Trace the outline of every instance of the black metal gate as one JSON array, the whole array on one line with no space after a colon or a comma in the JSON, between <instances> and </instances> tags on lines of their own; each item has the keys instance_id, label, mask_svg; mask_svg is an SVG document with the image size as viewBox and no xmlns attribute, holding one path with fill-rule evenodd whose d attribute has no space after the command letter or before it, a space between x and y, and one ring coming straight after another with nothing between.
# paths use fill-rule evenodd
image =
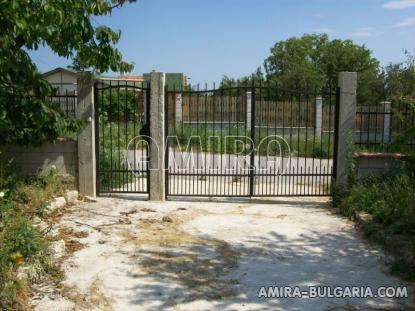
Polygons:
<instances>
[{"instance_id":1,"label":"black metal gate","mask_svg":"<svg viewBox=\"0 0 415 311\"><path fill-rule=\"evenodd\" d=\"M121 80L101 79L95 82L94 93L96 106L95 115L97 181L97 190L99 194L108 193L148 193L149 178L148 153L148 145L141 135L147 134L149 118L150 86L144 82Z\"/></svg>"},{"instance_id":2,"label":"black metal gate","mask_svg":"<svg viewBox=\"0 0 415 311\"><path fill-rule=\"evenodd\" d=\"M338 102L338 93L327 90L323 92L311 92L287 91L269 85L265 86L243 86L202 89L189 87L178 90L166 89L166 138L167 142L166 157L166 192L168 196L248 197L283 196L326 196L331 194L331 187L336 167L334 159L337 133L336 114Z\"/></svg>"}]
</instances>

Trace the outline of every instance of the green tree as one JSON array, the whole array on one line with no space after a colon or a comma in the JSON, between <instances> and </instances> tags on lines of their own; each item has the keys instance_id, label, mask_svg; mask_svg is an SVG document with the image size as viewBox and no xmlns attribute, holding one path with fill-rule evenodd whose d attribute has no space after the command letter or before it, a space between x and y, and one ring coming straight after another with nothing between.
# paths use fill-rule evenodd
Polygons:
<instances>
[{"instance_id":1,"label":"green tree","mask_svg":"<svg viewBox=\"0 0 415 311\"><path fill-rule=\"evenodd\" d=\"M379 74L379 62L371 56L371 51L364 46L355 45L351 40L329 39L328 35L307 34L300 37L293 37L283 41L277 42L271 49L271 55L267 57L264 63L267 79L277 83L287 89L298 89L310 92L324 88L333 87L337 86L337 80L338 72L345 71L354 71L358 72L358 85L359 93L358 97L359 103L366 104L370 102L376 101L379 96L377 87L382 86L382 81Z\"/></svg>"},{"instance_id":2,"label":"green tree","mask_svg":"<svg viewBox=\"0 0 415 311\"><path fill-rule=\"evenodd\" d=\"M120 89L119 92L112 92L109 90L104 90L100 93L99 102L99 106L101 113L101 115L109 121L114 122L122 120L132 121L137 120L137 118L143 109L142 105L143 101L143 96L145 96L142 91L131 89L125 88L124 90Z\"/></svg>"},{"instance_id":3,"label":"green tree","mask_svg":"<svg viewBox=\"0 0 415 311\"><path fill-rule=\"evenodd\" d=\"M392 101L392 111L393 115L392 124L392 132L397 134L394 140L394 145L398 148L402 148L403 145L409 145L406 151L414 153L410 145L415 143L415 128L414 124L415 114L415 58L406 51L406 59L404 62L395 64L390 64L386 66L383 73L385 90L385 98Z\"/></svg>"},{"instance_id":4,"label":"green tree","mask_svg":"<svg viewBox=\"0 0 415 311\"><path fill-rule=\"evenodd\" d=\"M0 0L0 26L2 30L0 34L0 135L2 139L1 143L38 144L46 140L55 140L61 132L77 128L77 121L66 120L56 105L46 98L52 93L52 88L41 76L28 53L32 50L37 50L39 46L47 46L59 56L73 59L74 67L81 69L89 68L98 72L113 71L128 71L132 69L132 65L123 61L121 53L114 47L120 37L120 32L112 30L105 26L94 27L91 22L92 17L110 14L116 8L120 7L127 2L134 2L134 0L14 0Z\"/></svg>"},{"instance_id":5,"label":"green tree","mask_svg":"<svg viewBox=\"0 0 415 311\"><path fill-rule=\"evenodd\" d=\"M224 88L237 87L235 86L241 85L245 86L258 85L262 83L264 83L265 79L264 75L260 66L255 72L248 76L240 78L241 79L235 79L228 76L224 75L221 81L221 87Z\"/></svg>"},{"instance_id":6,"label":"green tree","mask_svg":"<svg viewBox=\"0 0 415 311\"><path fill-rule=\"evenodd\" d=\"M406 53L407 58L405 62L394 64L390 64L385 67L383 75L384 77L385 92L387 97L391 98L394 97L409 97L415 100L415 58L407 52Z\"/></svg>"}]
</instances>

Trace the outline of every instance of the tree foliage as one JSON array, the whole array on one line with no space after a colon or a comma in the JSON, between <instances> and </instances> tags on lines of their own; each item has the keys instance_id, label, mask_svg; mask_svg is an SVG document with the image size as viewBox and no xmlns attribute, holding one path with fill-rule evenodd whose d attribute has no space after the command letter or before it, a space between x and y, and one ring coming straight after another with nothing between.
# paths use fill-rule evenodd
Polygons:
<instances>
[{"instance_id":1,"label":"tree foliage","mask_svg":"<svg viewBox=\"0 0 415 311\"><path fill-rule=\"evenodd\" d=\"M248 76L237 79L229 77L230 76L223 76L221 83L221 87L223 88L227 88L234 87L238 85L250 86L253 85L258 85L264 82L265 78L262 70L260 66L255 72Z\"/></svg>"},{"instance_id":2,"label":"tree foliage","mask_svg":"<svg viewBox=\"0 0 415 311\"><path fill-rule=\"evenodd\" d=\"M265 76L260 67L252 75L238 79L233 79L226 76L223 77L222 84L230 86L240 83L252 84L264 83L278 86L289 91L316 92L330 88L334 89L337 85L338 73L342 71L358 71L358 99L361 104L372 104L377 102L384 96L383 79L380 69L379 62L372 56L371 51L364 46L360 46L349 40L330 40L328 35L307 34L300 37L293 37L276 43L270 50L271 54L264 61Z\"/></svg>"},{"instance_id":3,"label":"tree foliage","mask_svg":"<svg viewBox=\"0 0 415 311\"><path fill-rule=\"evenodd\" d=\"M266 58L264 63L267 79L274 81L289 89L299 89L307 91L312 91L336 86L339 72L345 71L358 72L358 83L360 102L367 102L372 95L379 76L379 62L371 56L371 51L364 46L357 45L350 40L344 40L338 39L330 40L327 34L307 34L301 37L293 37L283 41L277 42L271 49L271 55Z\"/></svg>"},{"instance_id":4,"label":"tree foliage","mask_svg":"<svg viewBox=\"0 0 415 311\"><path fill-rule=\"evenodd\" d=\"M124 120L131 121L137 120L138 116L143 112L142 102L143 104L143 92L132 89L124 89L117 92L112 92L108 89L101 92L99 99L99 105L100 113L104 118L110 122L114 122Z\"/></svg>"},{"instance_id":5,"label":"tree foliage","mask_svg":"<svg viewBox=\"0 0 415 311\"><path fill-rule=\"evenodd\" d=\"M387 97L403 97L401 96L409 97L415 100L415 58L406 51L407 58L405 62L394 64L390 64L386 66L383 72L385 91Z\"/></svg>"},{"instance_id":6,"label":"tree foliage","mask_svg":"<svg viewBox=\"0 0 415 311\"><path fill-rule=\"evenodd\" d=\"M114 47L120 37L120 32L112 30L105 26L94 27L91 21L92 17L109 14L116 8L120 7L126 2L134 2L135 0L24 0L0 0L0 26L2 30L0 34L0 134L3 143L38 144L46 140L55 140L63 128L77 127L76 121L68 120L61 114L57 106L46 98L53 92L51 86L43 80L28 52L32 50L37 50L39 46L47 46L59 56L73 59L74 67L81 69L91 68L99 72L110 70L117 71L128 71L132 69L132 65L123 61L121 53Z\"/></svg>"}]
</instances>

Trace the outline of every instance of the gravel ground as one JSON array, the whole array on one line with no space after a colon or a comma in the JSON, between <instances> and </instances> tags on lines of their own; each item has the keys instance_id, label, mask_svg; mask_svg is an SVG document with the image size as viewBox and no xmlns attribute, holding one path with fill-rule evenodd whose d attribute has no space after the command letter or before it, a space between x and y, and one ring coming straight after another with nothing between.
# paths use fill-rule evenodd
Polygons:
<instances>
[{"instance_id":1,"label":"gravel ground","mask_svg":"<svg viewBox=\"0 0 415 311\"><path fill-rule=\"evenodd\" d=\"M369 286L375 291L380 286L403 286L407 284L387 274L383 263L387 259L380 251L365 243L349 221L336 215L323 199L297 198L279 198L274 200L208 201L170 201L163 203L148 202L139 197L101 197L92 203L79 203L61 217L55 229L67 233L65 240L68 254L61 259L65 277L61 289L40 295L33 302L34 310L193 310L409 310L413 304L414 290L408 286L409 299L379 298L258 298L262 286L299 286L304 289L311 285L330 286Z\"/></svg>"}]
</instances>

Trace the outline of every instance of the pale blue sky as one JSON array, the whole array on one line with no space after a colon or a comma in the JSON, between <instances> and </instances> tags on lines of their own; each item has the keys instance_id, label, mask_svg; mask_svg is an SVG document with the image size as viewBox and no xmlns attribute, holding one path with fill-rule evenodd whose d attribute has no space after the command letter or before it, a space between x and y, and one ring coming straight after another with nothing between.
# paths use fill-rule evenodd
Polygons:
<instances>
[{"instance_id":1,"label":"pale blue sky","mask_svg":"<svg viewBox=\"0 0 415 311\"><path fill-rule=\"evenodd\" d=\"M262 64L270 49L274 43L292 36L300 36L305 33L326 32L333 38L351 39L370 48L383 65L404 60L405 48L415 55L415 0L213 0L140 0L136 3L126 5L109 16L95 19L95 24L103 24L122 30L122 37L118 46L125 59L136 63L133 73L138 74L155 70L169 72L183 72L190 77L191 84L219 81L223 75L238 77L249 74ZM32 54L40 70L44 71L60 66L65 66L71 62L56 56L45 47Z\"/></svg>"}]
</instances>

